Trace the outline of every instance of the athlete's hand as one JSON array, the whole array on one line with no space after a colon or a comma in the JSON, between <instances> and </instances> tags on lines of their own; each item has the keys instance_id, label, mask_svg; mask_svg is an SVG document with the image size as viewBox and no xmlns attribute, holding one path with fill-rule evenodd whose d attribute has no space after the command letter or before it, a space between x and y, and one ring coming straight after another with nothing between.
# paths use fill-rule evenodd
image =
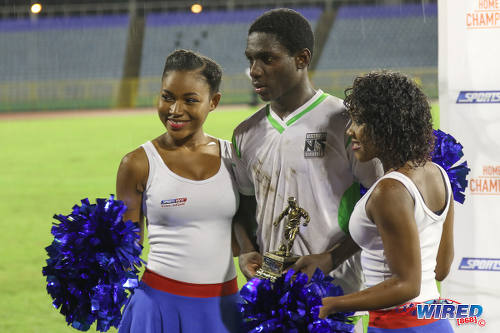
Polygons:
<instances>
[{"instance_id":1,"label":"athlete's hand","mask_svg":"<svg viewBox=\"0 0 500 333\"><path fill-rule=\"evenodd\" d=\"M310 280L312 276L317 268L320 268L324 274L328 274L332 270L332 266L331 257L329 253L325 253L321 254L317 254L302 256L288 269L292 269L297 272L301 272L306 274Z\"/></svg>"},{"instance_id":2,"label":"athlete's hand","mask_svg":"<svg viewBox=\"0 0 500 333\"><path fill-rule=\"evenodd\" d=\"M244 253L239 255L239 266L241 271L248 280L252 278L256 275L257 270L262 266L262 255L256 251Z\"/></svg>"}]
</instances>

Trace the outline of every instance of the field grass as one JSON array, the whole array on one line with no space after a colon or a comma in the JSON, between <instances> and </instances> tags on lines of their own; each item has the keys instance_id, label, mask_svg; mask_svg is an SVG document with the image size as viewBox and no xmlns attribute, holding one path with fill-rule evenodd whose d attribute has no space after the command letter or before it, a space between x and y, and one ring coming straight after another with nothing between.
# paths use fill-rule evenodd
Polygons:
<instances>
[{"instance_id":1,"label":"field grass","mask_svg":"<svg viewBox=\"0 0 500 333\"><path fill-rule=\"evenodd\" d=\"M50 231L53 220L52 215L56 213L68 214L74 204L86 196L92 201L115 192L115 174L122 156L146 141L159 135L164 129L153 111L136 114L96 116L80 116L77 111L72 117L54 118L0 119L0 150L2 159L0 165L0 211L3 215L0 236L0 332L19 333L41 333L76 332L66 325L64 318L52 307L50 298L45 289L45 280L40 271L45 264L46 254L44 249L53 240ZM225 139L230 139L233 128L256 109L243 109L229 111L218 111L211 113L205 126L206 132ZM239 284L243 282L240 275Z\"/></svg>"},{"instance_id":2,"label":"field grass","mask_svg":"<svg viewBox=\"0 0 500 333\"><path fill-rule=\"evenodd\" d=\"M44 248L49 245L52 239L50 231L53 213L69 214L72 206L87 196L92 202L98 197L106 197L115 192L115 174L122 156L146 141L162 133L163 128L154 111L141 114L118 116L103 116L42 119L0 120L0 135L2 163L0 163L0 208L3 217L0 241L0 332L19 333L38 332L42 333L72 332L76 330L67 327L63 317L52 307L50 298L45 290L45 281L40 269L45 265L46 254ZM205 126L207 133L230 140L233 128L255 110L249 109L237 111L215 111L209 117Z\"/></svg>"}]
</instances>

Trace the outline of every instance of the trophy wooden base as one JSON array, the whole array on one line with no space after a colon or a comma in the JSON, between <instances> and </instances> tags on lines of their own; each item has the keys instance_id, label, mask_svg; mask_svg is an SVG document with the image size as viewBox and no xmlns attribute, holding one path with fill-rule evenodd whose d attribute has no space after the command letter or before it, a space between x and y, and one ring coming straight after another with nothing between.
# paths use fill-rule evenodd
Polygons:
<instances>
[{"instance_id":1,"label":"trophy wooden base","mask_svg":"<svg viewBox=\"0 0 500 333\"><path fill-rule=\"evenodd\" d=\"M282 252L277 251L273 252L267 252L264 254L262 267L257 271L256 278L267 279L273 282L282 275L284 271L290 266L294 264L300 257L295 255L285 256Z\"/></svg>"}]
</instances>

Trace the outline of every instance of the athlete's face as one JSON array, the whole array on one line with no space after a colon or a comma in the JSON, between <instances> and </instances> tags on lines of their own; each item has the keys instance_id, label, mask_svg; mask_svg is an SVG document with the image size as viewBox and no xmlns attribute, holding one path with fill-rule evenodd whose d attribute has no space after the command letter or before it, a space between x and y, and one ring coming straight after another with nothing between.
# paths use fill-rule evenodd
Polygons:
<instances>
[{"instance_id":1,"label":"athlete's face","mask_svg":"<svg viewBox=\"0 0 500 333\"><path fill-rule=\"evenodd\" d=\"M250 74L255 91L264 101L271 101L276 100L285 95L301 82L302 76L297 67L297 58L290 54L288 50L280 43L274 34L259 32L253 32L248 36L245 54L249 62L250 70Z\"/></svg>"},{"instance_id":2,"label":"athlete's face","mask_svg":"<svg viewBox=\"0 0 500 333\"><path fill-rule=\"evenodd\" d=\"M209 112L215 109L220 99L220 93L211 94L209 84L198 70L193 71L175 71L167 72L162 82L161 98L159 99L158 110L159 117L171 137L176 140L188 139L204 133L202 127Z\"/></svg>"},{"instance_id":3,"label":"athlete's face","mask_svg":"<svg viewBox=\"0 0 500 333\"><path fill-rule=\"evenodd\" d=\"M351 118L351 123L349 127L346 132L351 138L351 148L354 152L355 158L361 162L365 162L370 160L376 156L376 149L366 132L366 124L360 124L356 122Z\"/></svg>"}]
</instances>

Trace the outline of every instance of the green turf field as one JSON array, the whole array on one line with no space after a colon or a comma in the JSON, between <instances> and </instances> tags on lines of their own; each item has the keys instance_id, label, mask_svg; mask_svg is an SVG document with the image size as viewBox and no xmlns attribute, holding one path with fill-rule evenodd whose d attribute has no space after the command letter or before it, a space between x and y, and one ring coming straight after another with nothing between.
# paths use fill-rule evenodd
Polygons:
<instances>
[{"instance_id":1,"label":"green turf field","mask_svg":"<svg viewBox=\"0 0 500 333\"><path fill-rule=\"evenodd\" d=\"M2 215L0 277L0 332L19 333L38 332L42 333L71 332L77 331L67 327L63 316L52 307L50 298L45 290L45 281L40 269L45 265L46 254L44 248L49 245L52 239L50 231L53 213L70 214L72 206L85 196L93 201L98 197L106 197L115 192L115 175L122 156L144 142L161 134L164 129L154 112L137 115L80 117L55 119L0 120L0 135L2 163L0 163L0 208ZM215 136L230 139L233 127L252 113L252 108L240 111L217 111L210 114L205 127L206 131Z\"/></svg>"},{"instance_id":2,"label":"green turf field","mask_svg":"<svg viewBox=\"0 0 500 333\"><path fill-rule=\"evenodd\" d=\"M3 215L0 242L0 332L19 333L38 332L42 333L77 332L67 327L63 316L52 307L50 298L45 289L45 280L41 273L46 257L45 248L52 240L50 230L53 220L52 215L56 213L69 214L72 206L85 196L93 201L98 197L106 197L115 192L115 174L122 156L146 141L162 134L163 128L154 112L116 116L91 116L79 117L77 111L74 117L68 118L25 119L10 120L0 119L0 150L2 159L0 165L0 211ZM251 114L255 109L244 109L236 111L216 111L210 114L205 127L206 133L230 140L233 128L242 120Z\"/></svg>"}]
</instances>

